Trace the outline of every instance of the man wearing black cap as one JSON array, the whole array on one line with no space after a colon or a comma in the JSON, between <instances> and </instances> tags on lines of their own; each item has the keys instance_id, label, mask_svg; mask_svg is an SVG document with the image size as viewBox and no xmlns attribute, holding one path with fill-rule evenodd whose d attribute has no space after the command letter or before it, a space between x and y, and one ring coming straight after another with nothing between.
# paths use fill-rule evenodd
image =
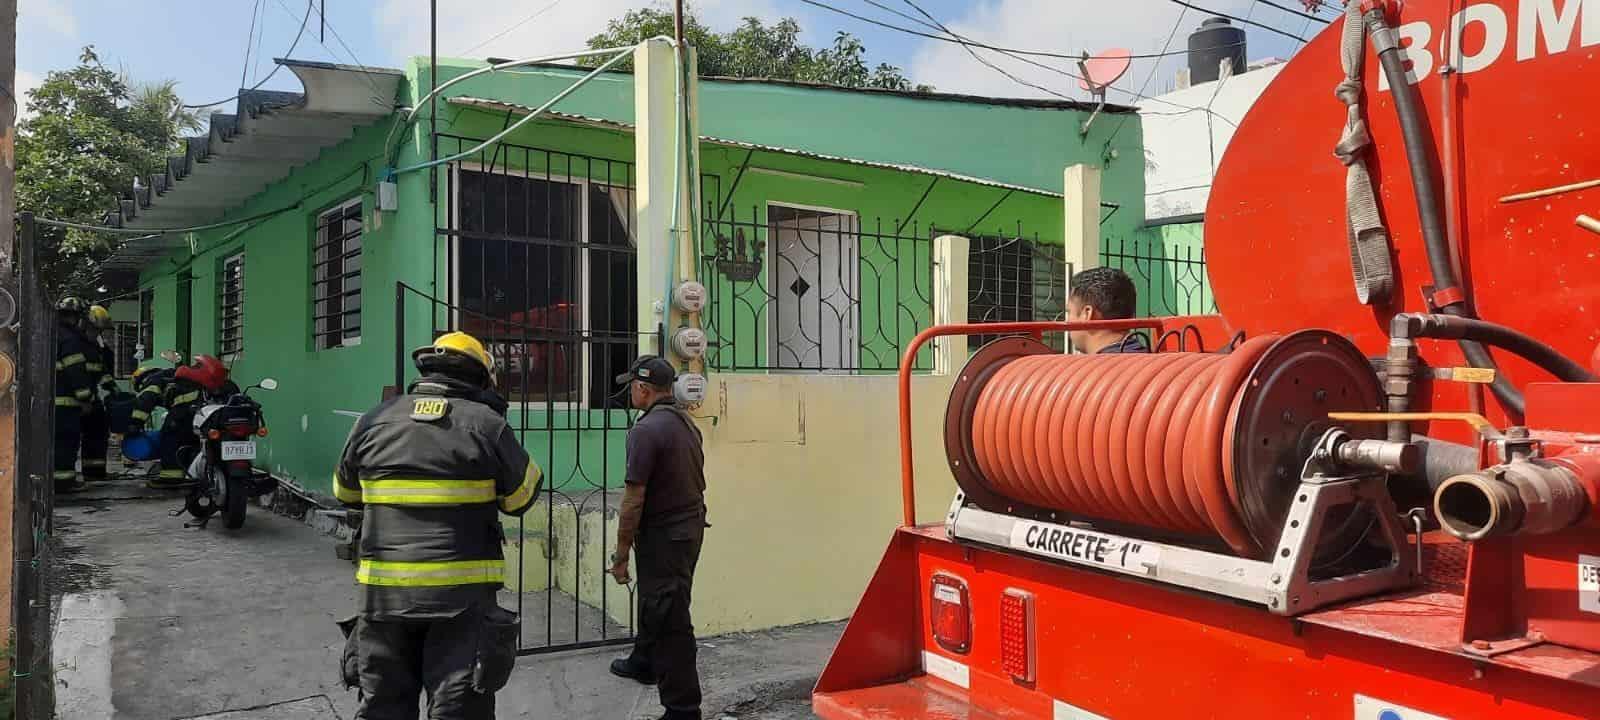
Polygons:
<instances>
[{"instance_id":1,"label":"man wearing black cap","mask_svg":"<svg viewBox=\"0 0 1600 720\"><path fill-rule=\"evenodd\" d=\"M629 583L628 554L634 552L638 574L639 629L631 656L612 662L611 673L647 684L658 683L661 702L666 709L663 720L700 720L701 689L696 664L696 644L690 614L691 589L706 525L704 462L701 434L687 414L675 405L673 390L676 373L672 365L658 356L643 356L616 382L629 385L631 407L644 412L626 438L626 484L611 571L618 583Z\"/></svg>"}]
</instances>

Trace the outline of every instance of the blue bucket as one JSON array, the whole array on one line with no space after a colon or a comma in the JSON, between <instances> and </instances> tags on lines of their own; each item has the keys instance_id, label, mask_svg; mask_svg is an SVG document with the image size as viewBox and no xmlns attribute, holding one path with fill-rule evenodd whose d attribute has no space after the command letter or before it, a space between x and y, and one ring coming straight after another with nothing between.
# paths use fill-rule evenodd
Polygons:
<instances>
[{"instance_id":1,"label":"blue bucket","mask_svg":"<svg viewBox=\"0 0 1600 720\"><path fill-rule=\"evenodd\" d=\"M151 430L136 434L125 436L121 443L121 451L124 457L133 461L146 461L155 459L159 457L161 432L155 430Z\"/></svg>"}]
</instances>

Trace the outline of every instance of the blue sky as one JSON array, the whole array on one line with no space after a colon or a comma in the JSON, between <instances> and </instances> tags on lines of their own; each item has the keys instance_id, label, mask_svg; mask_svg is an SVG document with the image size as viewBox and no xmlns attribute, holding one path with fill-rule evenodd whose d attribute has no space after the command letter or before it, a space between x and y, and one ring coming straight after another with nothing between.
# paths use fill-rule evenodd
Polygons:
<instances>
[{"instance_id":1,"label":"blue sky","mask_svg":"<svg viewBox=\"0 0 1600 720\"><path fill-rule=\"evenodd\" d=\"M123 69L135 82L174 79L186 100L197 103L223 99L256 82L273 68L271 59L286 53L306 9L306 0L261 0L257 32L261 49L244 65L256 0L20 0L18 42L18 85L25 92L51 70L72 66L82 45L93 44L106 64ZM920 0L919 4L957 32L994 44L1070 53L1121 46L1142 54L1159 50L1176 22L1181 28L1172 48L1184 48L1184 37L1204 16L1165 0ZM793 0L699 0L698 13L715 28L728 28L746 14L765 18L796 17L812 44L828 43L837 30L847 30L864 39L871 61L901 66L913 79L944 90L1002 96L1047 96L1046 92L1016 83L975 61L961 47L885 30ZM447 55L521 57L578 48L610 18L650 2L638 0L444 0L440 24L440 52ZM326 0L327 31L324 39L315 14L293 57L399 68L408 57L428 51L428 0ZM1309 23L1252 0L1199 0L1197 4L1270 23L1298 35ZM986 57L1029 82L1075 98L1083 95L1073 80L988 53ZM1291 56L1299 43L1252 28L1250 58ZM824 0L828 4L902 25L911 24L861 0ZM1143 88L1155 61L1138 61L1118 87ZM1153 94L1168 88L1178 60L1165 60L1145 92ZM265 88L300 90L291 73L279 73ZM883 5L912 13L903 0L879 0ZM1132 101L1128 95L1112 94L1113 101ZM1298 6L1298 0L1280 0L1280 4ZM483 42L515 25L499 39Z\"/></svg>"}]
</instances>

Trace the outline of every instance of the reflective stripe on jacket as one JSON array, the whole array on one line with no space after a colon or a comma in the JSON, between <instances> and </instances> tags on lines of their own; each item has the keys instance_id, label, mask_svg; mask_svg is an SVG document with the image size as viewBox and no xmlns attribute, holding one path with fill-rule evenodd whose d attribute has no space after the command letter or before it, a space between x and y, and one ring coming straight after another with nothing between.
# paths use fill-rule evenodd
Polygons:
<instances>
[{"instance_id":1,"label":"reflective stripe on jacket","mask_svg":"<svg viewBox=\"0 0 1600 720\"><path fill-rule=\"evenodd\" d=\"M470 605L491 600L503 581L503 534L498 513L520 515L532 505L543 478L498 410L477 400L474 391L442 378L424 378L409 393L385 402L356 421L333 477L333 495L342 502L363 508L357 577L361 590L359 611L370 618L438 619L452 616Z\"/></svg>"}]
</instances>

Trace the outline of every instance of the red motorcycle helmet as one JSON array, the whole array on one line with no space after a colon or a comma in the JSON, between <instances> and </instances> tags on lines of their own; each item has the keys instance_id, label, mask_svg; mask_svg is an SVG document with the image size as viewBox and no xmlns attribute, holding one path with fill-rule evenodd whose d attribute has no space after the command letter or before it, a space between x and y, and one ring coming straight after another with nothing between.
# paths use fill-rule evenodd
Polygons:
<instances>
[{"instance_id":1,"label":"red motorcycle helmet","mask_svg":"<svg viewBox=\"0 0 1600 720\"><path fill-rule=\"evenodd\" d=\"M229 379L229 370L220 360L215 357L207 355L196 355L189 365L176 370L175 375L177 379L188 381L200 386L208 392L218 392Z\"/></svg>"}]
</instances>

